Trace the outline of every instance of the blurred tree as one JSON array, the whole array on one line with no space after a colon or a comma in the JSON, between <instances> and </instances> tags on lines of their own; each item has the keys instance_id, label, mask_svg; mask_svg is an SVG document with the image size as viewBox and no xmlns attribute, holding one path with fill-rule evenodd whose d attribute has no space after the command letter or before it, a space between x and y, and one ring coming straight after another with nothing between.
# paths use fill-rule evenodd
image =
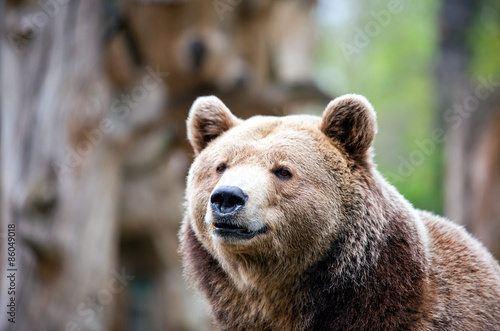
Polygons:
<instances>
[{"instance_id":1,"label":"blurred tree","mask_svg":"<svg viewBox=\"0 0 500 331\"><path fill-rule=\"evenodd\" d=\"M113 293L125 287L129 276L116 269L116 202L118 195L118 178L119 156L102 136L111 129L112 121L103 119L109 100L109 89L102 71L103 59L100 44L102 29L101 1L69 0L62 4L58 2L8 1L5 9L0 12L3 31L1 52L2 138L2 234L9 224L15 226L15 265L8 265L6 259L6 241L2 239L2 279L1 304L3 308L0 330L99 330L110 325L111 304ZM7 269L15 269L15 294L6 291ZM5 309L12 296L15 300L15 324L7 321Z\"/></svg>"},{"instance_id":2,"label":"blurred tree","mask_svg":"<svg viewBox=\"0 0 500 331\"><path fill-rule=\"evenodd\" d=\"M440 101L440 114L441 122L447 133L446 145L445 206L445 215L464 225L491 249L496 256L500 258L500 188L500 94L498 78L495 74L493 65L484 73L472 81L471 76L472 59L477 43L471 37L476 26L481 23L479 15L488 2L468 0L444 0L441 7L440 22L439 62L437 72ZM495 20L498 25L498 16Z\"/></svg>"}]
</instances>

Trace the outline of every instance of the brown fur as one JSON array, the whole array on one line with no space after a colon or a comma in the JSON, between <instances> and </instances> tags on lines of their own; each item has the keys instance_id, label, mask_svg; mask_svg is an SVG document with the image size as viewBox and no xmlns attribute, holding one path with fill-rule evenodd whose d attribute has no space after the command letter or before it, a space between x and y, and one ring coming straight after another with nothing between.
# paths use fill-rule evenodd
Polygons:
<instances>
[{"instance_id":1,"label":"brown fur","mask_svg":"<svg viewBox=\"0 0 500 331\"><path fill-rule=\"evenodd\" d=\"M255 117L245 121L238 120L219 102L213 97L199 99L193 106L188 121L188 133L197 155L190 170L186 198L186 212L180 236L182 253L187 275L209 302L217 327L225 330L500 330L500 267L484 247L460 228L441 218L415 209L391 186L381 177L371 163L369 150L376 131L375 115L367 100L359 96L349 95L334 100L326 109L322 119L313 116ZM249 200L238 221L253 229L265 224L270 230L244 242L224 242L212 234L209 199L212 191L221 185L239 186L248 194ZM287 179L277 178L272 171L284 166L293 174ZM223 174L215 170L221 164L228 166Z\"/></svg>"}]
</instances>

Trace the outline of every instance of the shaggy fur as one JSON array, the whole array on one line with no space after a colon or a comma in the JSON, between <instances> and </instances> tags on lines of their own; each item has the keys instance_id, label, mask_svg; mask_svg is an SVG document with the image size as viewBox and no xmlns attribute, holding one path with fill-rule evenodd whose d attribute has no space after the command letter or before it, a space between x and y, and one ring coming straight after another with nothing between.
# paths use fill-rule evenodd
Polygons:
<instances>
[{"instance_id":1,"label":"shaggy fur","mask_svg":"<svg viewBox=\"0 0 500 331\"><path fill-rule=\"evenodd\" d=\"M372 164L369 150L376 132L375 112L365 98L348 94L331 102L321 118L312 116L256 117L243 121L237 119L216 97L200 98L195 102L188 118L189 137L197 156L190 170L186 195L186 211L180 236L184 266L189 279L204 295L211 307L215 323L220 330L500 330L500 267L487 250L461 228L447 220L413 208L398 192L381 177ZM214 218L210 205L211 192L222 185L238 186L249 196L248 203L234 221L252 230L266 228L270 230L249 240L232 242L223 240L215 235L212 226ZM284 178L275 174L285 168L291 175Z\"/></svg>"}]
</instances>

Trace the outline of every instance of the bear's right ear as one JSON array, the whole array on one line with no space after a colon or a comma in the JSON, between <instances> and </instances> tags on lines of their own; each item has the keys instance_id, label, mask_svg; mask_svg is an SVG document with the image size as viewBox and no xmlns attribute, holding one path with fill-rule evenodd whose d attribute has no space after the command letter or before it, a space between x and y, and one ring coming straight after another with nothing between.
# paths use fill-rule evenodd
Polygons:
<instances>
[{"instance_id":1,"label":"bear's right ear","mask_svg":"<svg viewBox=\"0 0 500 331\"><path fill-rule=\"evenodd\" d=\"M373 141L377 131L376 120L376 115L372 106L366 98L360 95L348 94L337 98L329 103L323 114L320 129L325 135L339 143L349 155L352 159L363 162L367 158L367 153Z\"/></svg>"},{"instance_id":2,"label":"bear's right ear","mask_svg":"<svg viewBox=\"0 0 500 331\"><path fill-rule=\"evenodd\" d=\"M205 148L209 142L228 130L241 122L241 120L234 116L221 100L214 96L198 97L191 107L187 121L187 132L188 138L197 156L200 152Z\"/></svg>"}]
</instances>

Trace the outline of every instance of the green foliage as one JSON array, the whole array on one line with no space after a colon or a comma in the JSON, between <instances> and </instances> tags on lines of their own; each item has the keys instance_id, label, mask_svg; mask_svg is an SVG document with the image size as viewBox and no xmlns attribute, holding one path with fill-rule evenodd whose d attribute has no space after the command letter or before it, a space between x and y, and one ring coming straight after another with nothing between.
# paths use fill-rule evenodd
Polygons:
<instances>
[{"instance_id":1,"label":"green foliage","mask_svg":"<svg viewBox=\"0 0 500 331\"><path fill-rule=\"evenodd\" d=\"M491 0L485 1L479 13L473 28L470 32L469 39L471 48L474 49L471 66L471 73L472 77L493 75L493 77L500 77L500 2Z\"/></svg>"},{"instance_id":2,"label":"green foliage","mask_svg":"<svg viewBox=\"0 0 500 331\"><path fill-rule=\"evenodd\" d=\"M415 1L399 1L378 1L360 0L356 1L338 0L330 2L324 1L319 3L318 14L317 76L322 87L334 94L357 93L365 95L372 103L377 112L379 131L375 142L376 162L381 173L408 199L417 207L442 213L442 146L437 142L430 143L433 130L438 127L437 96L435 92L435 77L434 70L437 48L439 2L429 0ZM363 32L368 38L363 39Z\"/></svg>"}]
</instances>

